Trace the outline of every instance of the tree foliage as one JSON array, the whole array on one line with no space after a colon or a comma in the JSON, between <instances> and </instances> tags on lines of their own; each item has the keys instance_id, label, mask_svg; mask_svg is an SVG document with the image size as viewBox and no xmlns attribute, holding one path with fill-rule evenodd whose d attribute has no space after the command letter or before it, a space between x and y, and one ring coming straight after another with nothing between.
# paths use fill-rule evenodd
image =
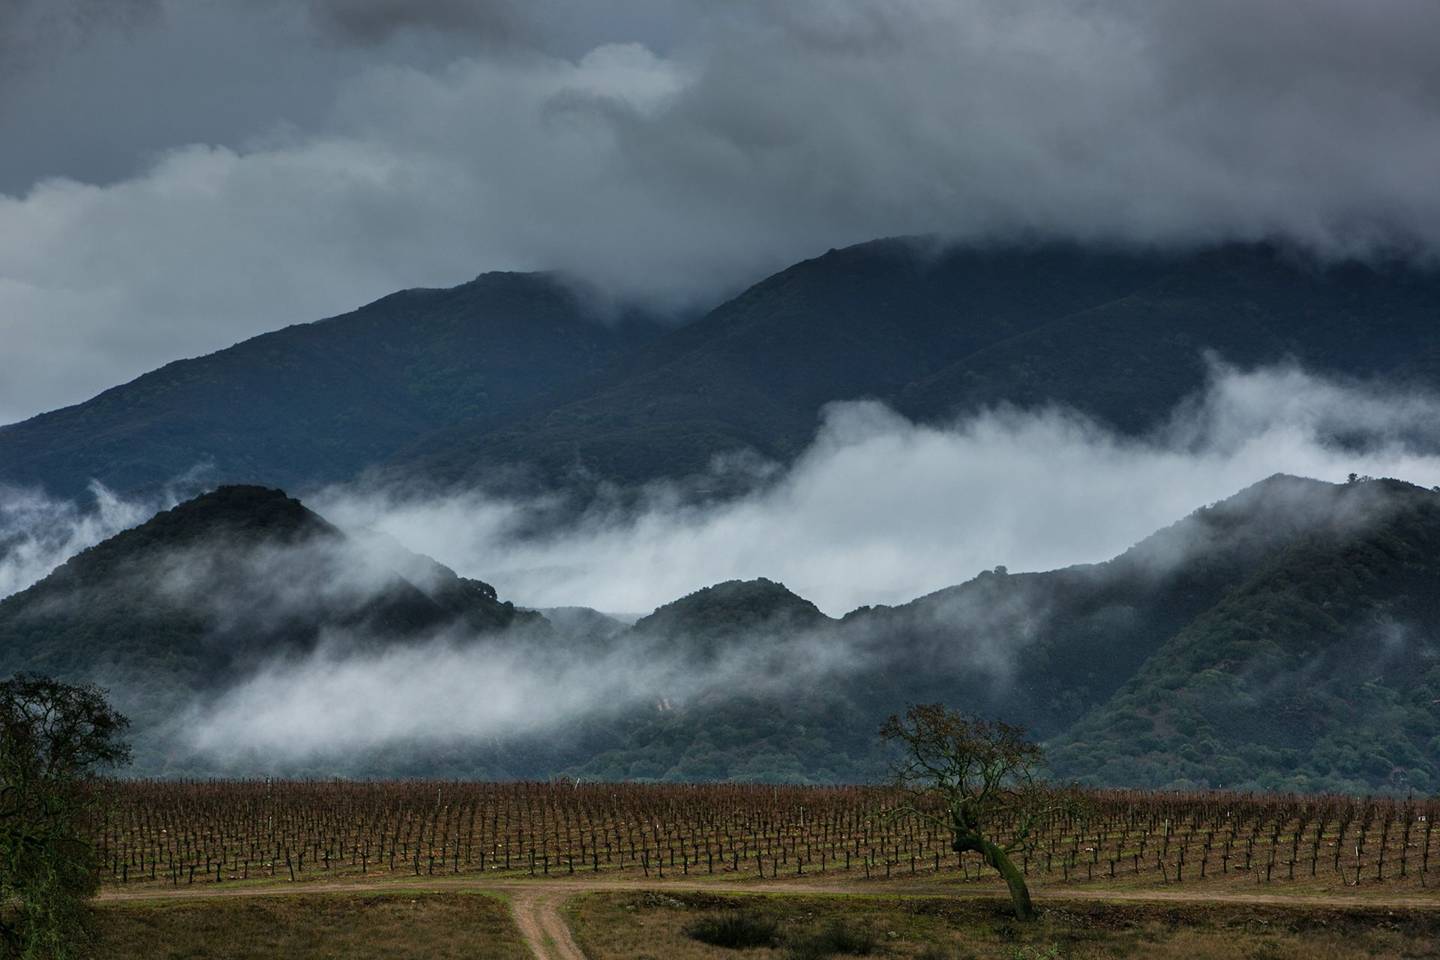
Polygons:
<instances>
[{"instance_id":1,"label":"tree foliage","mask_svg":"<svg viewBox=\"0 0 1440 960\"><path fill-rule=\"evenodd\" d=\"M101 690L93 685L71 685L47 678L22 674L0 684L0 905L0 947L8 957L53 960L82 956L89 940L85 901L94 893L98 882L93 852L84 835L84 818L96 795L90 785L97 768L122 764L128 760L128 747L119 739L129 722L109 706Z\"/></svg>"},{"instance_id":2,"label":"tree foliage","mask_svg":"<svg viewBox=\"0 0 1440 960\"><path fill-rule=\"evenodd\" d=\"M895 764L895 782L910 794L910 801L900 807L901 813L931 821L952 835L952 847L957 853L976 852L1007 881L1018 919L1031 920L1035 914L1023 875L1009 856L1030 846L1035 830L1056 810L1073 801L1065 792L1056 792L1037 781L1035 774L1043 760L1042 748L1028 740L1022 727L954 712L939 703L911 706L903 717L894 714L881 726L881 736L904 747L904 754Z\"/></svg>"}]
</instances>

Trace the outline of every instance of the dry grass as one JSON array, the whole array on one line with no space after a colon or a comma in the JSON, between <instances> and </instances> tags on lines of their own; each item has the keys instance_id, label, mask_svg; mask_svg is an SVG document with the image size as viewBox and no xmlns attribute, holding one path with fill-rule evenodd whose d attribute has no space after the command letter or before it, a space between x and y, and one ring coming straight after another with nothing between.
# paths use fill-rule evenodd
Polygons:
<instances>
[{"instance_id":1,"label":"dry grass","mask_svg":"<svg viewBox=\"0 0 1440 960\"><path fill-rule=\"evenodd\" d=\"M596 893L574 901L569 910L578 941L592 960L685 960L742 956L748 960L782 960L784 949L729 950L704 945L686 936L685 927L699 915L740 908L777 920L782 932L804 933L837 918L872 928L879 936L878 957L960 960L1090 960L1094 958L1144 957L1148 960L1206 960L1212 958L1259 960L1352 960L1357 957L1440 958L1440 913L1372 908L1348 910L1284 907L1078 903L1052 905L1037 924L1021 925L1008 915L1004 901L854 896L724 896L679 893Z\"/></svg>"},{"instance_id":2,"label":"dry grass","mask_svg":"<svg viewBox=\"0 0 1440 960\"><path fill-rule=\"evenodd\" d=\"M342 960L519 960L530 956L512 922L506 902L485 895L396 892L372 895L313 895L108 903L98 908L97 931L102 939L98 954L109 960L272 960Z\"/></svg>"}]
</instances>

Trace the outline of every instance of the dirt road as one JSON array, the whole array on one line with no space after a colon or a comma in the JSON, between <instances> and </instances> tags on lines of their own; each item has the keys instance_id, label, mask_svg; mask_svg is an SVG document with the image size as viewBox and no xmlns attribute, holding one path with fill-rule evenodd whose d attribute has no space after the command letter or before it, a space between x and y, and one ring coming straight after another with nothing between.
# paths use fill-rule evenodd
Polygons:
<instances>
[{"instance_id":1,"label":"dirt road","mask_svg":"<svg viewBox=\"0 0 1440 960\"><path fill-rule=\"evenodd\" d=\"M492 879L481 876L426 878L426 882L310 882L247 886L208 885L202 888L153 887L101 893L101 902L123 902L145 900L283 896L346 893L377 893L398 889L491 892L508 896L518 928L538 960L585 960L562 916L561 908L568 899L585 893L632 890L677 890L722 893L855 894L908 896L1003 897L1001 889L959 887L953 884L915 884L893 885L880 883L792 881L715 881L651 880L636 878ZM1396 896L1256 894L1197 890L1119 890L1068 888L1036 892L1036 903L1075 901L1143 902L1337 908L1427 909L1440 911L1440 890L1434 896L1412 895Z\"/></svg>"},{"instance_id":2,"label":"dirt road","mask_svg":"<svg viewBox=\"0 0 1440 960\"><path fill-rule=\"evenodd\" d=\"M569 894L564 891L535 887L523 890L512 898L512 907L517 927L535 955L542 960L585 960L560 912L560 908Z\"/></svg>"}]
</instances>

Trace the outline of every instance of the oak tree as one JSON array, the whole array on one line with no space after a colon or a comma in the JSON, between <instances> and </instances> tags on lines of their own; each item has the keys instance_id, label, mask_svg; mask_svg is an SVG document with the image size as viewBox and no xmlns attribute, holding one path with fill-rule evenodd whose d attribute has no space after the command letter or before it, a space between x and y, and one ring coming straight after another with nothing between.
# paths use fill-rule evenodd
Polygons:
<instances>
[{"instance_id":1,"label":"oak tree","mask_svg":"<svg viewBox=\"0 0 1440 960\"><path fill-rule=\"evenodd\" d=\"M907 795L896 813L927 820L950 834L952 849L958 853L973 851L1002 876L1008 886L1017 919L1030 920L1036 915L1024 876L1010 857L1030 846L1037 828L1056 812L1075 803L1073 792L1050 789L1035 777L1044 757L1040 746L1028 740L1023 728L952 711L940 704L911 706L903 716L892 715L881 728L881 736L904 747L895 767L895 780Z\"/></svg>"},{"instance_id":2,"label":"oak tree","mask_svg":"<svg viewBox=\"0 0 1440 960\"><path fill-rule=\"evenodd\" d=\"M93 685L72 685L44 677L22 674L0 684L0 948L6 956L37 960L64 960L85 955L89 939L87 902L99 886L97 868L84 826L97 794L91 787L98 768L127 762L129 749L120 739L128 721L108 705L101 690Z\"/></svg>"}]
</instances>

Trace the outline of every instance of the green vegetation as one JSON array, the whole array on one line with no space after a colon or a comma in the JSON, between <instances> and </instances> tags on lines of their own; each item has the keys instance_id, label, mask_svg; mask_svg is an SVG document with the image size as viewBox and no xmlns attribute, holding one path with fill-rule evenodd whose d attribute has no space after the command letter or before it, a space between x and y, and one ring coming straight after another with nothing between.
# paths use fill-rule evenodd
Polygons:
<instances>
[{"instance_id":1,"label":"green vegetation","mask_svg":"<svg viewBox=\"0 0 1440 960\"><path fill-rule=\"evenodd\" d=\"M1293 251L1252 244L1176 253L1051 244L941 249L932 240L891 238L831 252L773 275L689 325L667 328L637 314L606 319L549 274L488 274L455 289L401 291L345 316L277 331L203 358L176 362L79 405L0 429L0 483L43 484L62 494L80 494L92 477L120 490L158 486L203 465L215 481L275 484L301 492L381 466L426 481L492 480L498 466L514 464L571 487L703 473L717 454L745 449L783 463L807 446L824 403L877 397L926 422L1001 402L1023 406L1068 405L1130 432L1153 426L1205 382L1207 349L1243 366L1296 359L1317 372L1357 376L1384 375L1399 383L1436 386L1440 340L1433 306L1440 298L1440 272L1394 264L1316 265Z\"/></svg>"},{"instance_id":2,"label":"green vegetation","mask_svg":"<svg viewBox=\"0 0 1440 960\"><path fill-rule=\"evenodd\" d=\"M1017 920L1030 921L1036 916L1024 875L1011 856L1035 843L1034 828L1064 809L1056 802L1065 800L1040 786L1033 777L1042 760L1042 750L1026 739L1023 731L1006 723L964 716L938 704L910 706L903 718L893 714L881 728L881 735L903 748L896 770L896 783L909 797L901 809L903 816L924 821L951 837L951 849L958 854L974 851L1007 882ZM1001 837L999 822L1007 824L1009 837Z\"/></svg>"},{"instance_id":3,"label":"green vegetation","mask_svg":"<svg viewBox=\"0 0 1440 960\"><path fill-rule=\"evenodd\" d=\"M33 671L75 682L103 680L134 723L137 773L175 773L156 757L173 754L173 746L157 739L159 729L198 694L215 690L272 658L312 651L325 630L339 630L361 643L395 643L424 638L453 623L479 634L517 625L544 632L544 620L498 600L490 585L461 578L442 566L397 548L388 570L404 570L414 581L396 573L366 573L362 552L338 530L282 492L256 487L221 487L79 554L36 585L0 603L0 672Z\"/></svg>"},{"instance_id":4,"label":"green vegetation","mask_svg":"<svg viewBox=\"0 0 1440 960\"><path fill-rule=\"evenodd\" d=\"M489 273L449 290L403 290L343 316L284 328L207 356L172 363L86 402L0 429L0 483L44 486L56 494L80 495L93 477L117 491L157 487L203 467L207 479L224 483L263 483L301 491L349 479L399 453L425 433L464 423L471 431L509 422L539 404L583 392L621 357L662 329L640 315L603 316L555 277L545 274Z\"/></svg>"},{"instance_id":5,"label":"green vegetation","mask_svg":"<svg viewBox=\"0 0 1440 960\"><path fill-rule=\"evenodd\" d=\"M821 406L835 400L877 398L924 422L1006 402L1024 407L1065 404L1129 432L1153 427L1205 382L1207 349L1244 366L1298 359L1311 370L1361 376L1386 373L1399 382L1436 383L1432 358L1440 347L1434 305L1440 297L1440 272L1356 264L1324 268L1288 251L1262 245L1238 245L1182 254L1049 244L941 249L932 241L891 239L836 250L779 272L684 328L644 345L596 390L493 429L454 428L423 438L405 455L404 468L448 481L477 477L497 463L525 463L555 478L572 478L578 467L602 478L629 481L702 472L717 453L746 449L785 463L811 441Z\"/></svg>"},{"instance_id":6,"label":"green vegetation","mask_svg":"<svg viewBox=\"0 0 1440 960\"><path fill-rule=\"evenodd\" d=\"M872 931L875 956L932 960L1093 960L1140 957L1150 960L1231 960L1238 957L1272 960L1341 960L1350 956L1435 958L1440 937L1440 915L1434 910L1408 910L1385 907L1338 909L1317 904L1285 907L1240 904L1116 903L1048 898L1040 918L1033 924L1018 924L1000 899L845 894L830 896L732 896L678 892L668 893L596 893L575 900L570 912L577 940L592 960L709 960L738 956L760 960L784 960L788 942L821 934L832 923L843 923L851 931ZM774 921L783 941L775 947L736 952L696 942L684 933L696 916L739 909L758 920ZM810 956L846 956L838 951Z\"/></svg>"},{"instance_id":7,"label":"green vegetation","mask_svg":"<svg viewBox=\"0 0 1440 960\"><path fill-rule=\"evenodd\" d=\"M129 753L119 738L128 722L108 706L101 692L93 686L72 686L42 677L22 675L0 683L0 954L19 960L68 960L88 955L91 938L87 901L98 888L98 866L88 829L97 794L91 788L97 769L125 763Z\"/></svg>"},{"instance_id":8,"label":"green vegetation","mask_svg":"<svg viewBox=\"0 0 1440 960\"><path fill-rule=\"evenodd\" d=\"M1167 640L1108 702L1055 740L1052 758L1056 771L1085 781L1255 789L1351 792L1376 787L1431 795L1440 790L1440 703L1440 653L1434 643L1440 612L1440 495L1391 482L1373 480L1354 491L1371 503L1384 494L1389 515L1352 530L1340 514L1336 525L1300 536L1213 607Z\"/></svg>"},{"instance_id":9,"label":"green vegetation","mask_svg":"<svg viewBox=\"0 0 1440 960\"><path fill-rule=\"evenodd\" d=\"M1098 785L1407 793L1440 790L1440 658L1432 639L1440 630L1440 494L1394 481L1373 480L1337 485L1278 475L1160 531L1109 562L1042 573L990 573L897 607L862 608L834 621L778 583L762 580L718 584L665 606L628 628L595 615L558 615L556 626L499 600L490 587L398 549L376 576L356 578L350 541L296 501L264 488L222 488L81 554L31 589L0 602L0 670L35 670L73 681L103 679L135 722L138 773L201 776L218 772L163 739L164 721L264 663L308 653L326 630L357 645L410 643L455 623L546 665L608 652L636 663L677 663L679 694L658 680L653 691L533 733L485 743L401 743L272 770L294 776L411 776L498 779L574 776L605 780L848 782L882 780L893 757L873 737L880 720L911 702L942 702L1025 725L1047 748L1051 776Z\"/></svg>"},{"instance_id":10,"label":"green vegetation","mask_svg":"<svg viewBox=\"0 0 1440 960\"><path fill-rule=\"evenodd\" d=\"M1334 485L1279 475L1159 532L1108 563L1035 574L987 574L899 607L859 609L837 622L809 616L803 629L765 629L766 617L793 623L802 600L783 600L775 584L725 585L657 612L673 636L706 638L706 651L759 638L774 648L806 632L856 663L769 697L752 688L732 690L629 720L621 743L571 769L599 778L849 781L883 778L889 760L870 738L876 723L907 702L942 701L1026 725L1048 744L1049 776L1099 785L1365 792L1430 793L1440 788L1440 707L1434 702L1440 665L1432 638L1440 629L1440 494L1390 480Z\"/></svg>"},{"instance_id":11,"label":"green vegetation","mask_svg":"<svg viewBox=\"0 0 1440 960\"><path fill-rule=\"evenodd\" d=\"M779 939L778 924L774 919L760 916L740 909L723 913L701 917L687 927L686 932L691 938L710 945L732 949L747 949L775 946Z\"/></svg>"},{"instance_id":12,"label":"green vegetation","mask_svg":"<svg viewBox=\"0 0 1440 960\"><path fill-rule=\"evenodd\" d=\"M837 956L868 956L877 951L878 939L871 928L855 924L843 918L833 918L816 930L792 935L787 944L786 960L817 960Z\"/></svg>"}]
</instances>

